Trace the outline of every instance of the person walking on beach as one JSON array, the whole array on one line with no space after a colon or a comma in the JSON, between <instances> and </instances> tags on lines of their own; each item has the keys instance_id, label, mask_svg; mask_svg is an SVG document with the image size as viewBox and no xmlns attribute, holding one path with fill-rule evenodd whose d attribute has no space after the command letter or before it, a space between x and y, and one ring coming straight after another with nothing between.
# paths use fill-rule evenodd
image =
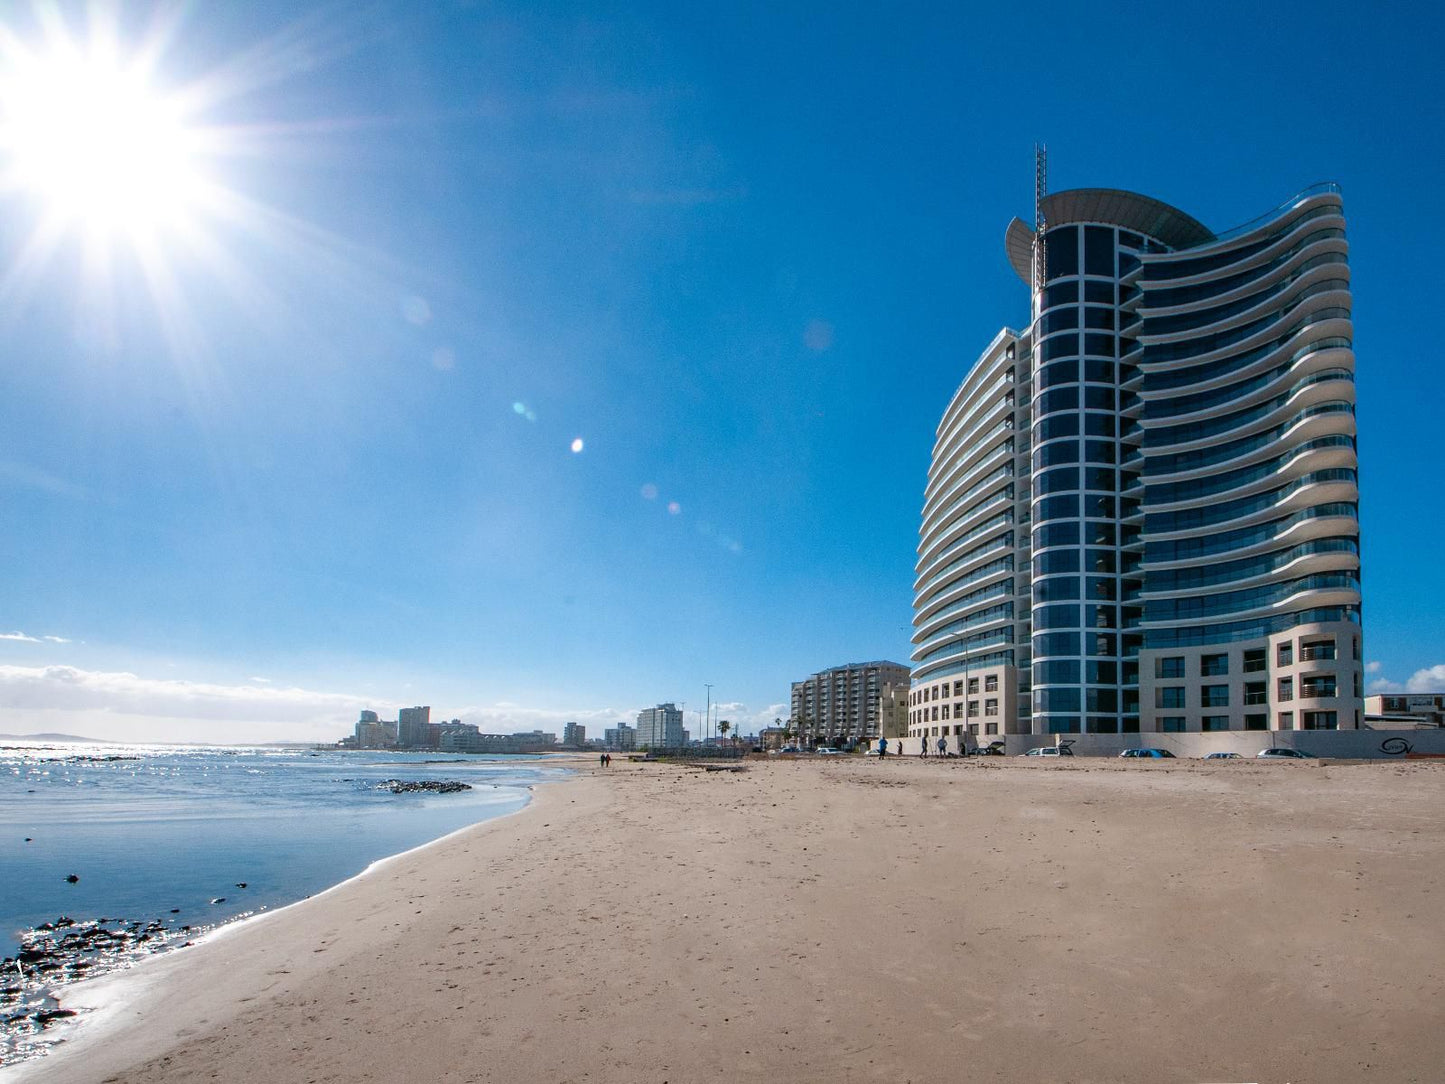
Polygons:
<instances>
[{"instance_id":1,"label":"person walking on beach","mask_svg":"<svg viewBox=\"0 0 1445 1084\"><path fill-rule=\"evenodd\" d=\"M599 755L599 765L604 768L608 767L607 766L608 760L607 754L605 753Z\"/></svg>"},{"instance_id":2,"label":"person walking on beach","mask_svg":"<svg viewBox=\"0 0 1445 1084\"><path fill-rule=\"evenodd\" d=\"M945 737L940 736L937 743L938 757L946 757L947 742Z\"/></svg>"},{"instance_id":3,"label":"person walking on beach","mask_svg":"<svg viewBox=\"0 0 1445 1084\"><path fill-rule=\"evenodd\" d=\"M888 739L885 737L879 739L879 749L878 749L880 758L884 758L887 756L888 744Z\"/></svg>"}]
</instances>

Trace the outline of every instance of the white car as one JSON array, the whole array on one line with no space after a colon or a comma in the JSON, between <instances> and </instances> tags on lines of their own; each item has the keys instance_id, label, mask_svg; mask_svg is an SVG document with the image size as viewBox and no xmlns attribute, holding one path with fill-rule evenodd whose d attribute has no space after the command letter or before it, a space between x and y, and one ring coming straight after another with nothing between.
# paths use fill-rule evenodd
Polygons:
<instances>
[{"instance_id":1,"label":"white car","mask_svg":"<svg viewBox=\"0 0 1445 1084\"><path fill-rule=\"evenodd\" d=\"M1284 747L1273 747L1263 750L1255 755L1257 759L1287 759L1292 760L1319 759L1315 755L1303 750Z\"/></svg>"},{"instance_id":2,"label":"white car","mask_svg":"<svg viewBox=\"0 0 1445 1084\"><path fill-rule=\"evenodd\" d=\"M1243 759L1239 753L1230 751L1220 751L1207 754L1203 759L1210 760L1224 760Z\"/></svg>"},{"instance_id":3,"label":"white car","mask_svg":"<svg viewBox=\"0 0 1445 1084\"><path fill-rule=\"evenodd\" d=\"M1072 749L1067 746L1045 746L1028 750L1020 756L1043 757L1074 756Z\"/></svg>"}]
</instances>

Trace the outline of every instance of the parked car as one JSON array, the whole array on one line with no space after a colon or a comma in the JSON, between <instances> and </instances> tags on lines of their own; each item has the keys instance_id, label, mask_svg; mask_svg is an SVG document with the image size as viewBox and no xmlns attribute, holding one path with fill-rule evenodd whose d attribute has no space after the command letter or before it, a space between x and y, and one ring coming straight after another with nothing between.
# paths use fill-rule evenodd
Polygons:
<instances>
[{"instance_id":1,"label":"parked car","mask_svg":"<svg viewBox=\"0 0 1445 1084\"><path fill-rule=\"evenodd\" d=\"M996 740L985 746L980 746L968 751L968 755L975 756L1005 756L1005 743L1000 740Z\"/></svg>"},{"instance_id":2,"label":"parked car","mask_svg":"<svg viewBox=\"0 0 1445 1084\"><path fill-rule=\"evenodd\" d=\"M1176 755L1167 749L1151 748L1134 748L1122 750L1119 757L1124 758L1174 759Z\"/></svg>"},{"instance_id":3,"label":"parked car","mask_svg":"<svg viewBox=\"0 0 1445 1084\"><path fill-rule=\"evenodd\" d=\"M1031 749L1020 755L1024 756L1045 757L1074 756L1072 749L1067 746L1045 746Z\"/></svg>"},{"instance_id":4,"label":"parked car","mask_svg":"<svg viewBox=\"0 0 1445 1084\"><path fill-rule=\"evenodd\" d=\"M1285 747L1271 747L1256 754L1257 759L1275 759L1288 760L1318 759L1315 755L1303 750Z\"/></svg>"},{"instance_id":5,"label":"parked car","mask_svg":"<svg viewBox=\"0 0 1445 1084\"><path fill-rule=\"evenodd\" d=\"M841 750L833 747L819 747L814 751L818 755L841 755Z\"/></svg>"},{"instance_id":6,"label":"parked car","mask_svg":"<svg viewBox=\"0 0 1445 1084\"><path fill-rule=\"evenodd\" d=\"M1206 754L1203 759L1210 760L1222 760L1243 759L1239 753L1230 751L1218 751Z\"/></svg>"}]
</instances>

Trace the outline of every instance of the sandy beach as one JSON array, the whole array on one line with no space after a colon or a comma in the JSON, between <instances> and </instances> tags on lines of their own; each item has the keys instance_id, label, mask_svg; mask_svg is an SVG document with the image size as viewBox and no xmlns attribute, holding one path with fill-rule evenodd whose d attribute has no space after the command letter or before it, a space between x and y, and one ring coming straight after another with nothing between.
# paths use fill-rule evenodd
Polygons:
<instances>
[{"instance_id":1,"label":"sandy beach","mask_svg":"<svg viewBox=\"0 0 1445 1084\"><path fill-rule=\"evenodd\" d=\"M97 1007L53 1055L4 1071L0 1080L35 1082L424 1082L959 1081L1435 1081L1445 1063L1445 939L1438 918L1445 864L1445 764L1395 764L905 762L841 759L750 763L744 773L706 773L680 765L622 763L539 789L530 808L393 859L332 891L127 972L77 988L65 1003Z\"/></svg>"}]
</instances>

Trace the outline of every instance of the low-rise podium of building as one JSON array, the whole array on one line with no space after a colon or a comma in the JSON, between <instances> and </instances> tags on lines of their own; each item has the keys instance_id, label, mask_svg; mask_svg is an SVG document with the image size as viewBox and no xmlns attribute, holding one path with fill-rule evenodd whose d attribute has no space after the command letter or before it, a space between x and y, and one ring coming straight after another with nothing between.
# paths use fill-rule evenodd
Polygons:
<instances>
[{"instance_id":1,"label":"low-rise podium of building","mask_svg":"<svg viewBox=\"0 0 1445 1084\"><path fill-rule=\"evenodd\" d=\"M1372 727L1385 728L1423 726L1445 727L1445 694L1435 693L1373 694L1364 698L1366 723Z\"/></svg>"}]
</instances>

